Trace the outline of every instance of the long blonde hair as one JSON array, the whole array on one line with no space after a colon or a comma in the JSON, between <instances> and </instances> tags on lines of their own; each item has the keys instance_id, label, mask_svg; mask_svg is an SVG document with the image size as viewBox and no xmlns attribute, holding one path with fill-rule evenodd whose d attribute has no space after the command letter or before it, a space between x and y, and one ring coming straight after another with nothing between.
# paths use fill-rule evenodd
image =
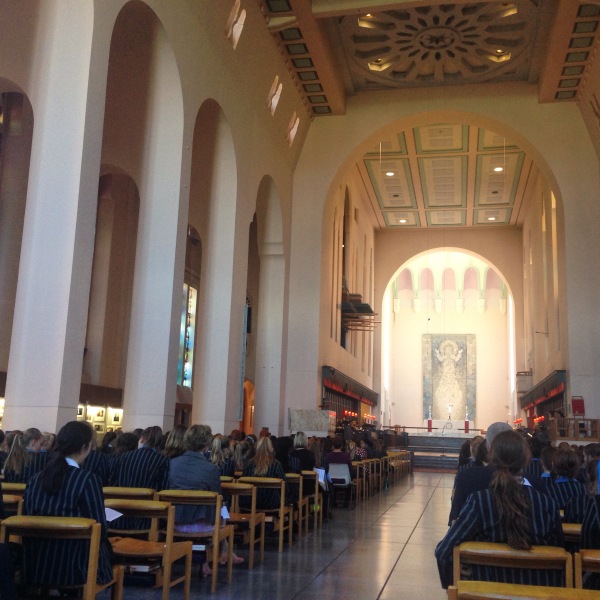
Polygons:
<instances>
[{"instance_id":1,"label":"long blonde hair","mask_svg":"<svg viewBox=\"0 0 600 600\"><path fill-rule=\"evenodd\" d=\"M255 466L254 471L255 476L265 476L270 466L275 461L274 454L274 449L270 437L261 437L257 443L256 448L256 452L253 461Z\"/></svg>"}]
</instances>

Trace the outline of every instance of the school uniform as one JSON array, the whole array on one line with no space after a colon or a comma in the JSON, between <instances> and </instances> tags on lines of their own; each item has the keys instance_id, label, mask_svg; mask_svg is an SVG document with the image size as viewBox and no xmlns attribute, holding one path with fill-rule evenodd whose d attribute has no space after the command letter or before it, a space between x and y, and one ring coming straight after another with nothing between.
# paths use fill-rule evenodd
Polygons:
<instances>
[{"instance_id":1,"label":"school uniform","mask_svg":"<svg viewBox=\"0 0 600 600\"><path fill-rule=\"evenodd\" d=\"M580 540L580 549L600 549L600 495L595 495L586 497L585 510L582 525ZM588 573L584 578L583 587L587 589L600 589L600 573Z\"/></svg>"},{"instance_id":2,"label":"school uniform","mask_svg":"<svg viewBox=\"0 0 600 600\"><path fill-rule=\"evenodd\" d=\"M101 524L101 544L98 565L97 581L101 584L111 582L113 575L111 561L112 554L107 535L104 501L100 479L95 474L77 467L70 463L59 492L53 495L48 494L42 487L42 473L35 475L25 488L23 514L28 515L78 517L92 518ZM56 587L83 584L87 578L87 565L88 545L85 540L23 539L23 565L22 569L24 582L30 585L55 585Z\"/></svg>"},{"instance_id":3,"label":"school uniform","mask_svg":"<svg viewBox=\"0 0 600 600\"><path fill-rule=\"evenodd\" d=\"M112 486L131 487L145 487L159 491L167 488L169 475L169 459L155 449L147 447L141 447L136 450L122 454L113 462L110 480Z\"/></svg>"},{"instance_id":4,"label":"school uniform","mask_svg":"<svg viewBox=\"0 0 600 600\"><path fill-rule=\"evenodd\" d=\"M34 452L28 451L27 454L28 458L20 473L10 470L4 470L4 481L8 483L27 483L31 478L42 470L46 463L48 455L46 452Z\"/></svg>"},{"instance_id":5,"label":"school uniform","mask_svg":"<svg viewBox=\"0 0 600 600\"><path fill-rule=\"evenodd\" d=\"M151 488L158 491L168 488L169 468L169 459L155 449L142 446L136 450L122 454L115 459L111 466L110 485L121 487L134 487ZM111 522L111 529L118 530L144 530L150 527L150 519L127 517L120 517Z\"/></svg>"},{"instance_id":6,"label":"school uniform","mask_svg":"<svg viewBox=\"0 0 600 600\"><path fill-rule=\"evenodd\" d=\"M564 510L569 500L578 496L585 496L586 493L585 486L575 479L569 479L565 477L557 477L547 489L547 493L555 500L560 510Z\"/></svg>"},{"instance_id":7,"label":"school uniform","mask_svg":"<svg viewBox=\"0 0 600 600\"><path fill-rule=\"evenodd\" d=\"M494 507L492 490L487 489L473 493L469 496L456 521L445 536L436 547L435 551L442 587L446 588L453 583L453 548L465 541L507 542L506 535L500 526L498 517ZM563 545L562 525L558 506L549 496L534 489L529 485L524 485L523 490L527 494L530 507L531 545ZM551 571L505 568L472 565L473 579L536 585L564 585L560 574Z\"/></svg>"},{"instance_id":8,"label":"school uniform","mask_svg":"<svg viewBox=\"0 0 600 600\"><path fill-rule=\"evenodd\" d=\"M280 507L280 493L278 489L267 489L257 488L256 509L275 509ZM285 479L285 474L280 462L274 459L265 474L261 474L260 477L265 477ZM243 476L255 476L255 465L253 459L243 468ZM250 508L250 499L244 495L239 498L241 508ZM286 499L290 500L290 493L286 485Z\"/></svg>"},{"instance_id":9,"label":"school uniform","mask_svg":"<svg viewBox=\"0 0 600 600\"><path fill-rule=\"evenodd\" d=\"M103 486L108 486L110 478L110 464L109 455L96 450L90 452L82 464L81 468L88 470L98 475Z\"/></svg>"}]
</instances>

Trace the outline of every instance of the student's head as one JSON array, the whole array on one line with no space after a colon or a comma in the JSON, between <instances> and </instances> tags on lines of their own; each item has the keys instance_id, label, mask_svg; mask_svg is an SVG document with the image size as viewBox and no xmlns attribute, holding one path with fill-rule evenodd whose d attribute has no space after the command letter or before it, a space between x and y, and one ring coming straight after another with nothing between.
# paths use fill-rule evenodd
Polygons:
<instances>
[{"instance_id":1,"label":"student's head","mask_svg":"<svg viewBox=\"0 0 600 600\"><path fill-rule=\"evenodd\" d=\"M553 463L556 474L561 477L565 477L572 479L576 477L579 470L580 462L578 454L571 449L558 449L554 456Z\"/></svg>"},{"instance_id":2,"label":"student's head","mask_svg":"<svg viewBox=\"0 0 600 600\"><path fill-rule=\"evenodd\" d=\"M295 434L293 444L294 449L299 448L306 448L307 446L307 439L305 433L301 431L299 431Z\"/></svg>"},{"instance_id":3,"label":"student's head","mask_svg":"<svg viewBox=\"0 0 600 600\"><path fill-rule=\"evenodd\" d=\"M161 445L163 436L161 427L157 426L152 426L145 429L142 433L140 439L140 445L151 448L157 448Z\"/></svg>"},{"instance_id":4,"label":"student's head","mask_svg":"<svg viewBox=\"0 0 600 600\"><path fill-rule=\"evenodd\" d=\"M212 441L212 430L209 425L195 424L188 429L184 437L184 445L188 451L202 451L210 445Z\"/></svg>"},{"instance_id":5,"label":"student's head","mask_svg":"<svg viewBox=\"0 0 600 600\"><path fill-rule=\"evenodd\" d=\"M85 453L89 452L93 436L93 430L87 422L81 421L72 421L67 423L61 428L56 436L55 445L55 449L58 454L63 457L76 455L81 452Z\"/></svg>"},{"instance_id":6,"label":"student's head","mask_svg":"<svg viewBox=\"0 0 600 600\"><path fill-rule=\"evenodd\" d=\"M341 450L343 446L344 441L342 437L340 436L335 436L333 440L333 448L336 450Z\"/></svg>"},{"instance_id":7,"label":"student's head","mask_svg":"<svg viewBox=\"0 0 600 600\"><path fill-rule=\"evenodd\" d=\"M498 470L506 470L512 475L518 475L528 463L530 458L530 451L526 442L522 435L509 429L504 431L498 432L494 437L491 448L491 464Z\"/></svg>"},{"instance_id":8,"label":"student's head","mask_svg":"<svg viewBox=\"0 0 600 600\"><path fill-rule=\"evenodd\" d=\"M501 432L508 431L512 430L511 426L505 422L495 422L488 427L485 438L489 449L491 448L494 440L497 435Z\"/></svg>"}]
</instances>

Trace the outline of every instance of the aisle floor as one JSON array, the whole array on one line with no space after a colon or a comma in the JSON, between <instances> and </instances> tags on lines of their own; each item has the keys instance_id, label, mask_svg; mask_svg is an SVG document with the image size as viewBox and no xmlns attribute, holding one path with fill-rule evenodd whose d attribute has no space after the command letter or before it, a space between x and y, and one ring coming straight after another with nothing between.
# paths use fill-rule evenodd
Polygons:
<instances>
[{"instance_id":1,"label":"aisle floor","mask_svg":"<svg viewBox=\"0 0 600 600\"><path fill-rule=\"evenodd\" d=\"M191 598L211 598L215 600L296 600L308 598L323 600L338 600L348 598L355 600L443 600L447 596L440 586L433 550L446 531L454 474L418 473L406 475L394 485L353 508L336 508L332 519L317 533L312 532L285 548L282 554L278 554L275 536L270 536L265 547L265 561L249 571L245 565L234 567L233 582L228 585L223 567L216 594L210 594L210 580L199 578L199 566L194 564ZM161 594L159 589L126 586L124 600L160 600ZM171 589L170 599L182 599L181 585ZM247 556L243 547L235 550L242 556Z\"/></svg>"}]
</instances>

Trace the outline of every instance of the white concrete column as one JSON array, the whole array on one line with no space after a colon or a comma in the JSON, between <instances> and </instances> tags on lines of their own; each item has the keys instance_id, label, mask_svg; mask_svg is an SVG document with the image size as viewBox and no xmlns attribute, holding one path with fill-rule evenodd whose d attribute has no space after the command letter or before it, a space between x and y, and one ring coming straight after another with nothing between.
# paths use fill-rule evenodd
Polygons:
<instances>
[{"instance_id":1,"label":"white concrete column","mask_svg":"<svg viewBox=\"0 0 600 600\"><path fill-rule=\"evenodd\" d=\"M148 85L146 118L141 136L145 141L139 177L140 204L126 373L124 392L124 425L127 429L157 425L167 429L172 429L175 409L179 330L187 228L187 198L181 196L183 124L183 102L179 73L172 48L162 29L157 28L153 41L151 61L153 76Z\"/></svg>"},{"instance_id":2,"label":"white concrete column","mask_svg":"<svg viewBox=\"0 0 600 600\"><path fill-rule=\"evenodd\" d=\"M27 91L33 107L34 125L28 189L7 383L4 428L9 429L35 426L53 432L67 421L75 418L80 384L94 238L94 232L110 28L100 26L94 31L93 4L68 1L39 4L35 43L31 41L31 89Z\"/></svg>"},{"instance_id":3,"label":"white concrete column","mask_svg":"<svg viewBox=\"0 0 600 600\"><path fill-rule=\"evenodd\" d=\"M276 243L259 245L260 267L260 296L257 319L257 344L256 353L254 433L258 432L263 427L268 427L272 434L281 435L288 429L287 415L282 404L281 376L283 341L284 286L285 266L282 245Z\"/></svg>"}]
</instances>

